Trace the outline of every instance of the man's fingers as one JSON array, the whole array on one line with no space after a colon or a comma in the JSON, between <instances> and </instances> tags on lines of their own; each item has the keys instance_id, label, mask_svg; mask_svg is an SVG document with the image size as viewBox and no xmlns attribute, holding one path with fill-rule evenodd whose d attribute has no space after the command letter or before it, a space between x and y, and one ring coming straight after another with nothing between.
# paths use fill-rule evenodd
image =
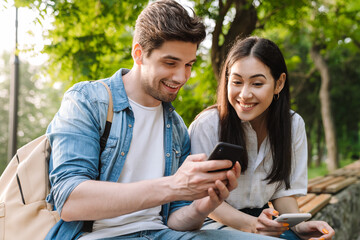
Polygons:
<instances>
[{"instance_id":1,"label":"man's fingers","mask_svg":"<svg viewBox=\"0 0 360 240\"><path fill-rule=\"evenodd\" d=\"M236 179L237 178L239 178L241 174L241 166L239 162L236 162L233 169L235 172Z\"/></svg>"},{"instance_id":2,"label":"man's fingers","mask_svg":"<svg viewBox=\"0 0 360 240\"><path fill-rule=\"evenodd\" d=\"M207 158L206 154L200 153L202 154L196 154L190 155L186 158L185 162L202 162L207 160Z\"/></svg>"},{"instance_id":3,"label":"man's fingers","mask_svg":"<svg viewBox=\"0 0 360 240\"><path fill-rule=\"evenodd\" d=\"M232 171L228 171L227 174L228 184L226 185L229 191L231 191L237 188L238 184L236 175L235 175L234 171L230 170Z\"/></svg>"},{"instance_id":4,"label":"man's fingers","mask_svg":"<svg viewBox=\"0 0 360 240\"><path fill-rule=\"evenodd\" d=\"M220 194L218 190L216 190L213 188L209 188L208 190L208 194L211 200L215 202L219 202L220 201L219 197L219 193Z\"/></svg>"},{"instance_id":5,"label":"man's fingers","mask_svg":"<svg viewBox=\"0 0 360 240\"><path fill-rule=\"evenodd\" d=\"M205 161L203 165L204 165L204 170L208 171L216 171L224 169L227 169L232 167L232 162L229 160L225 160L226 159L222 160L211 160Z\"/></svg>"},{"instance_id":6,"label":"man's fingers","mask_svg":"<svg viewBox=\"0 0 360 240\"><path fill-rule=\"evenodd\" d=\"M225 200L229 195L229 191L225 184L221 181L219 180L218 179L215 183L217 190L218 188L219 194L220 195L218 195L221 201Z\"/></svg>"}]
</instances>

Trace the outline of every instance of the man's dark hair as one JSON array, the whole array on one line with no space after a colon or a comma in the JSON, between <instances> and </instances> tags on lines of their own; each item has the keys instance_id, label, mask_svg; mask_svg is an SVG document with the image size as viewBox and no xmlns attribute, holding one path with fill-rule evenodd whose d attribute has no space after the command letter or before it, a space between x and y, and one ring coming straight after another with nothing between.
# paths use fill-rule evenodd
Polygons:
<instances>
[{"instance_id":1,"label":"man's dark hair","mask_svg":"<svg viewBox=\"0 0 360 240\"><path fill-rule=\"evenodd\" d=\"M200 18L196 16L192 9L193 16L190 16L188 12L178 3L172 0L161 0L149 4L141 13L136 20L134 41L139 43L143 50L150 56L152 50L160 48L165 41L181 41L195 43L199 45L206 35L205 27Z\"/></svg>"}]
</instances>

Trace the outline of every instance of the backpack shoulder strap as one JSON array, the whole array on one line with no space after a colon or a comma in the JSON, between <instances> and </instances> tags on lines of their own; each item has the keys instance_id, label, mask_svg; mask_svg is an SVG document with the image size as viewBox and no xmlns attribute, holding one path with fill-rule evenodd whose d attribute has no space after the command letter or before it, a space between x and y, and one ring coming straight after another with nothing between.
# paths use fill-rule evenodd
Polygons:
<instances>
[{"instance_id":1,"label":"backpack shoulder strap","mask_svg":"<svg viewBox=\"0 0 360 240\"><path fill-rule=\"evenodd\" d=\"M99 173L101 168L100 166L101 164L100 157L105 148L107 140L109 136L111 128L113 117L113 103L111 91L107 84L100 80L97 81L103 84L107 91L109 96L109 103L107 113L106 125L105 126L104 132L100 139L100 145L99 164ZM94 221L84 221L82 228L82 231L87 232L92 232L93 225ZM98 179L99 181L99 176Z\"/></svg>"},{"instance_id":2,"label":"backpack shoulder strap","mask_svg":"<svg viewBox=\"0 0 360 240\"><path fill-rule=\"evenodd\" d=\"M104 151L106 144L108 138L110 133L113 117L113 101L111 91L107 84L106 84L102 81L97 81L104 85L108 93L109 97L109 103L107 113L106 125L105 126L104 132L100 139L100 156L103 151Z\"/></svg>"}]
</instances>

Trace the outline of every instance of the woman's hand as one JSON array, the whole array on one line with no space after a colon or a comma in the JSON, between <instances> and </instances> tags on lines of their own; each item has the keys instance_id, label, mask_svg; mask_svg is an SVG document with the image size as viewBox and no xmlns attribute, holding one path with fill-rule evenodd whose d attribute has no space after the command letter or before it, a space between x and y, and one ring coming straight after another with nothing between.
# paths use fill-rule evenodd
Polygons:
<instances>
[{"instance_id":1,"label":"woman's hand","mask_svg":"<svg viewBox=\"0 0 360 240\"><path fill-rule=\"evenodd\" d=\"M255 227L256 231L254 231L258 234L269 236L279 237L284 231L289 230L289 224L285 223L281 223L271 219L275 216L278 216L278 212L272 208L266 208L268 209L264 209L258 218Z\"/></svg>"},{"instance_id":2,"label":"woman's hand","mask_svg":"<svg viewBox=\"0 0 360 240\"><path fill-rule=\"evenodd\" d=\"M293 229L300 238L306 240L310 239L313 240L330 240L335 234L335 233L334 229L329 226L326 222L322 221L306 221L308 222L303 222L295 226L294 227Z\"/></svg>"}]
</instances>

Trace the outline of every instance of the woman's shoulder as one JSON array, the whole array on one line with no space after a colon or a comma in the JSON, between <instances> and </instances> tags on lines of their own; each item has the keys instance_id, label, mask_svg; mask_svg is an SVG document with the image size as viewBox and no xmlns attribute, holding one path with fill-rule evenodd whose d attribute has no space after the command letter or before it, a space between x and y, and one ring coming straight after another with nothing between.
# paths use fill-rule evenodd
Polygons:
<instances>
[{"instance_id":1,"label":"woman's shoulder","mask_svg":"<svg viewBox=\"0 0 360 240\"><path fill-rule=\"evenodd\" d=\"M197 115L192 124L195 123L199 123L214 122L218 123L219 117L218 110L215 108L209 108L204 110L200 113Z\"/></svg>"},{"instance_id":2,"label":"woman's shoulder","mask_svg":"<svg viewBox=\"0 0 360 240\"><path fill-rule=\"evenodd\" d=\"M300 129L305 129L305 123L303 119L300 114L299 114L296 112L292 110L290 110L291 119L292 125L293 130Z\"/></svg>"},{"instance_id":3,"label":"woman's shoulder","mask_svg":"<svg viewBox=\"0 0 360 240\"><path fill-rule=\"evenodd\" d=\"M200 114L199 113L191 124L190 123L189 129L190 133L191 133L197 130L204 129L217 129L218 127L219 121L218 110L215 108L204 109Z\"/></svg>"}]
</instances>

